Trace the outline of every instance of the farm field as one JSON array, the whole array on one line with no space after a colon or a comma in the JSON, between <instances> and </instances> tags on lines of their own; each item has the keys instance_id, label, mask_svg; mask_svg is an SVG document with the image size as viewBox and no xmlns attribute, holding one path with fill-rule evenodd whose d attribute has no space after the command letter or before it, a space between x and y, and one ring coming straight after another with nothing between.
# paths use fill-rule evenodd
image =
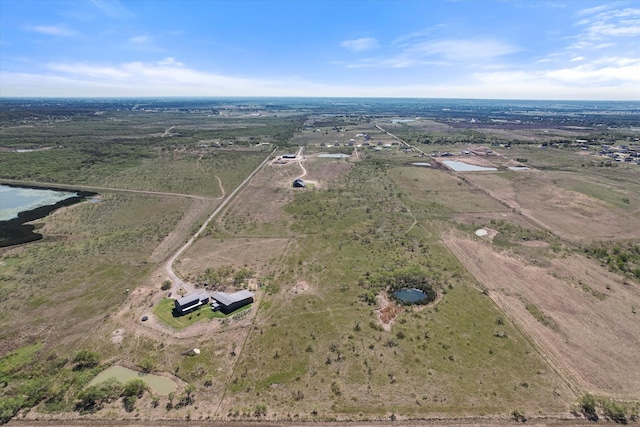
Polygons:
<instances>
[{"instance_id":1,"label":"farm field","mask_svg":"<svg viewBox=\"0 0 640 427\"><path fill-rule=\"evenodd\" d=\"M566 136L565 128L539 139L535 132L508 146L491 145L492 132L463 128L456 122L384 110L368 116L304 110L270 110L225 103L208 105L195 113L115 111L98 116L72 116L30 135L5 122L0 133L10 137L0 159L12 168L1 171L2 180L90 187L99 194L92 200L64 208L32 223L45 238L30 244L0 249L0 373L3 422L11 418L25 425L64 418L74 422L132 422L143 420L255 423L341 422L471 420L480 424L523 419L583 422L583 398L593 395L601 418L617 407L630 422L640 408L640 378L636 373L640 350L640 166L624 164L606 167L595 154L568 146L541 148L535 143ZM208 305L179 318L172 314L173 300L194 291L234 291L242 289L255 292L255 302L229 315L213 312ZM112 365L162 376L177 384L176 391L163 396L146 389L131 402L126 384L89 384L97 374ZM402 305L390 290L408 277L424 282L437 296L426 306ZM497 168L490 172L453 172L442 163L444 159ZM13 148L47 145L64 131L69 137L67 147L17 153ZM377 149L361 146L365 139L390 145L397 141L386 130L409 143ZM506 129L500 143L526 132ZM338 152L348 157L327 159L319 154ZM307 182L303 189L291 186L297 177ZM284 153L299 153L296 159L278 160ZM111 147L108 156L97 140Z\"/></svg>"}]
</instances>

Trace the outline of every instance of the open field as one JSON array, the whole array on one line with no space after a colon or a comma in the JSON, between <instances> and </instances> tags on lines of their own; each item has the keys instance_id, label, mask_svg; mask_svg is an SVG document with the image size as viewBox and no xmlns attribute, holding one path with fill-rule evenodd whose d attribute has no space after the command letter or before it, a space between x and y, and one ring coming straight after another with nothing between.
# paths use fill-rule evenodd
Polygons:
<instances>
[{"instance_id":1,"label":"open field","mask_svg":"<svg viewBox=\"0 0 640 427\"><path fill-rule=\"evenodd\" d=\"M595 262L578 255L550 259L548 266L543 267L529 264L516 256L498 252L486 243L452 234L445 238L446 245L488 292L489 296L547 351L561 372L568 372L579 388L623 398L634 398L640 394L640 378L635 368L640 362L636 344L640 339L640 319L634 312L634 308L640 306L640 291L637 284L626 284L617 276L605 271Z\"/></svg>"},{"instance_id":2,"label":"open field","mask_svg":"<svg viewBox=\"0 0 640 427\"><path fill-rule=\"evenodd\" d=\"M191 114L162 102L128 106L129 111L108 110L103 114L28 115L21 123L2 115L0 133L3 141L1 178L86 186L99 193L95 200L60 209L33 224L46 238L36 243L0 249L0 421L16 416L16 425L138 423L209 422L259 423L350 422L357 425L394 420L401 425L432 423L472 425L505 424L522 415L539 425L582 423L581 397L592 392L600 415L611 402L622 405L628 420L639 407L640 283L640 166L622 164L608 167L588 149L536 147L539 142L573 135L569 129L462 128L472 113L444 112L442 120L413 110L405 105L396 112L374 102L371 115L350 114L347 107L308 109L292 100L288 108L229 101L195 106ZM169 377L179 385L175 393L161 396L147 390L126 405L121 394L87 396L88 384L100 371L115 365ZM174 297L203 288L228 291L252 289L256 302L230 316L220 316L207 306L182 318L171 317ZM408 270L422 276L438 296L428 307L399 306L388 297L387 284ZM376 124L428 153L449 152L454 156L424 158L417 150L355 148L367 133L374 142L394 143ZM181 280L173 283L165 267L174 254L224 201L229 201L173 266ZM286 164L267 162L236 194L231 194L275 147L260 142L279 143L278 154L301 152L301 157ZM440 163L446 159L499 168L495 172L455 173ZM533 145L491 146L495 134L500 140L536 141ZM342 159L318 157L331 151L351 155ZM291 187L298 176L310 184L305 188ZM16 148L35 148L53 146L43 151L15 152ZM528 165L530 170L510 171L513 165ZM487 229L487 238L473 234L479 228ZM433 167L415 166L414 162L430 162ZM481 154L457 155L467 149ZM610 138L627 137L614 131Z\"/></svg>"}]
</instances>

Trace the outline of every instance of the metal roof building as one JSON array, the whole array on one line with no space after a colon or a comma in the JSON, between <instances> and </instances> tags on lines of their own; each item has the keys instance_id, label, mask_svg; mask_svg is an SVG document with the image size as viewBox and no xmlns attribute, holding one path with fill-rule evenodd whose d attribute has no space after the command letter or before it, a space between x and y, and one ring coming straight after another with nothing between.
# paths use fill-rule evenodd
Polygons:
<instances>
[{"instance_id":1,"label":"metal roof building","mask_svg":"<svg viewBox=\"0 0 640 427\"><path fill-rule=\"evenodd\" d=\"M212 303L213 308L218 308L225 313L229 313L236 310L241 307L253 302L254 293L247 290L243 290L230 294L223 292L215 292L210 296L213 301L214 299L217 304Z\"/></svg>"},{"instance_id":2,"label":"metal roof building","mask_svg":"<svg viewBox=\"0 0 640 427\"><path fill-rule=\"evenodd\" d=\"M205 304L209 302L209 296L207 292L203 292L199 293L196 293L185 296L175 301L175 309L179 314L184 314L192 310Z\"/></svg>"}]
</instances>

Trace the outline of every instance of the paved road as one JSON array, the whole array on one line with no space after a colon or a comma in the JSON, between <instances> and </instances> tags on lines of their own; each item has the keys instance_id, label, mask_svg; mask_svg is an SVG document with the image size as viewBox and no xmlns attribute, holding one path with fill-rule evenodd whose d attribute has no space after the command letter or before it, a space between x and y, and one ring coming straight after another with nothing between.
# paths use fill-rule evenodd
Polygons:
<instances>
[{"instance_id":1,"label":"paved road","mask_svg":"<svg viewBox=\"0 0 640 427\"><path fill-rule=\"evenodd\" d=\"M234 197L270 159L275 152L277 148L272 151L262 163L230 194L223 201L207 219L194 235L172 256L168 260L165 265L165 269L170 278L173 283L173 288L176 289L181 287L187 294L195 292L195 287L179 278L173 269L173 265L175 262L193 243L207 227L210 222L219 214Z\"/></svg>"}]
</instances>

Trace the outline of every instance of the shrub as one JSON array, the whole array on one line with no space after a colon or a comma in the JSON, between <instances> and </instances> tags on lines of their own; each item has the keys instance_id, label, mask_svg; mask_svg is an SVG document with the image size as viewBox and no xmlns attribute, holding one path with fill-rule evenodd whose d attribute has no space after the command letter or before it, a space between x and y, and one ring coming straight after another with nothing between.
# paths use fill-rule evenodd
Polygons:
<instances>
[{"instance_id":1,"label":"shrub","mask_svg":"<svg viewBox=\"0 0 640 427\"><path fill-rule=\"evenodd\" d=\"M606 417L612 420L617 423L623 424L627 424L627 417L625 408L611 401L604 401L603 404L603 412Z\"/></svg>"},{"instance_id":2,"label":"shrub","mask_svg":"<svg viewBox=\"0 0 640 427\"><path fill-rule=\"evenodd\" d=\"M129 397L129 396L142 397L143 394L148 388L145 382L138 378L129 380L125 383L124 388L124 396Z\"/></svg>"},{"instance_id":3,"label":"shrub","mask_svg":"<svg viewBox=\"0 0 640 427\"><path fill-rule=\"evenodd\" d=\"M100 361L100 357L98 353L88 350L80 350L75 356L72 363L75 363L74 370L79 370L87 368L92 368L98 365Z\"/></svg>"},{"instance_id":4,"label":"shrub","mask_svg":"<svg viewBox=\"0 0 640 427\"><path fill-rule=\"evenodd\" d=\"M514 420L514 421L523 423L527 421L527 420L524 414L521 410L517 409L514 409L511 414Z\"/></svg>"},{"instance_id":5,"label":"shrub","mask_svg":"<svg viewBox=\"0 0 640 427\"><path fill-rule=\"evenodd\" d=\"M598 417L596 411L596 401L594 396L586 392L579 401L580 409L581 411L587 419L593 421L597 421Z\"/></svg>"}]
</instances>

